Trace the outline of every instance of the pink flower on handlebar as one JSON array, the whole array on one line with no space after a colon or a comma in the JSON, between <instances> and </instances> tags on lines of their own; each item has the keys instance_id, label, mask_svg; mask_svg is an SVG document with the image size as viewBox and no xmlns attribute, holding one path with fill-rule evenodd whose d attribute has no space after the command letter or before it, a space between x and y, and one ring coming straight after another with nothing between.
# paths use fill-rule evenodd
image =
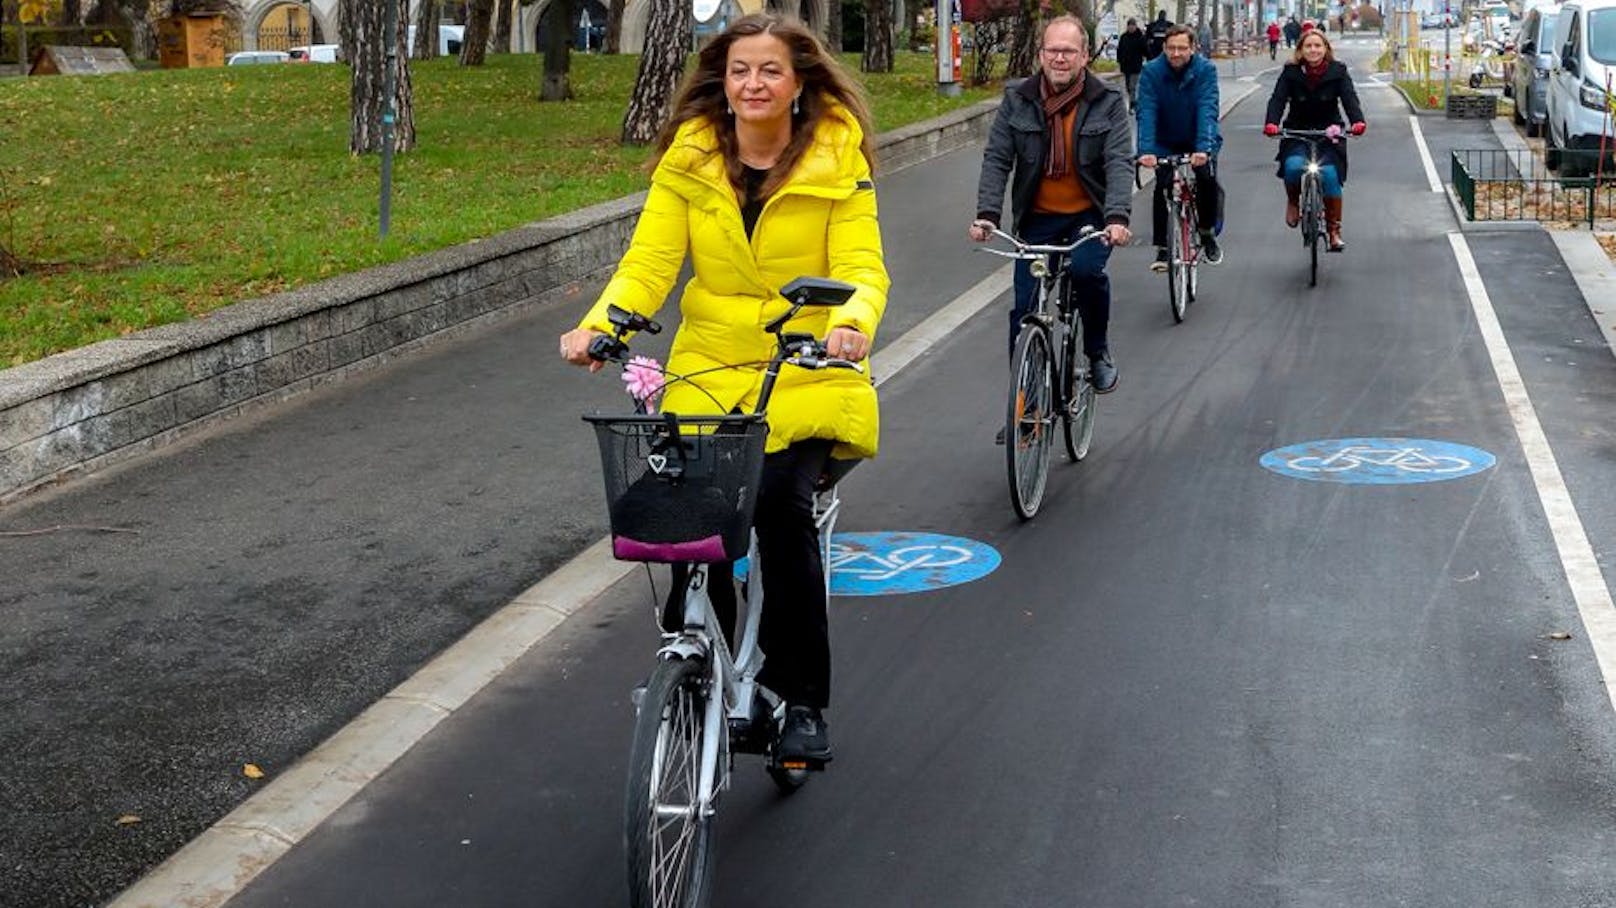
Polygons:
<instances>
[{"instance_id":1,"label":"pink flower on handlebar","mask_svg":"<svg viewBox=\"0 0 1616 908\"><path fill-rule=\"evenodd\" d=\"M645 403L648 411L654 410L653 401L661 392L665 383L665 376L661 365L656 359L643 356L634 356L624 368L622 376L628 394L637 401Z\"/></svg>"}]
</instances>

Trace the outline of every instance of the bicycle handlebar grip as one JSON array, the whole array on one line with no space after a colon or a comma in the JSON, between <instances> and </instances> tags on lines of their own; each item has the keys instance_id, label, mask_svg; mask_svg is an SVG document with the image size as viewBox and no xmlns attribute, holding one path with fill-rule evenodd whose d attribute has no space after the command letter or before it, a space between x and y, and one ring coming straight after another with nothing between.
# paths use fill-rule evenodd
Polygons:
<instances>
[{"instance_id":1,"label":"bicycle handlebar grip","mask_svg":"<svg viewBox=\"0 0 1616 908\"><path fill-rule=\"evenodd\" d=\"M588 355L593 360L602 362L619 360L629 351L626 344L620 340L602 334L596 336L591 342L588 349Z\"/></svg>"}]
</instances>

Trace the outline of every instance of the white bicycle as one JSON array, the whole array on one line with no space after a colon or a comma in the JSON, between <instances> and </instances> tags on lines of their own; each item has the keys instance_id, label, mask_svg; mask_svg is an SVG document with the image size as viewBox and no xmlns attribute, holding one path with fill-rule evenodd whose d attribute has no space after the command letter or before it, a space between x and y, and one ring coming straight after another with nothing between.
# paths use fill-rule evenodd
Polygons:
<instances>
[{"instance_id":1,"label":"white bicycle","mask_svg":"<svg viewBox=\"0 0 1616 908\"><path fill-rule=\"evenodd\" d=\"M734 753L762 754L767 772L783 793L795 792L822 763L782 757L775 752L786 704L756 681L764 660L758 641L763 585L752 522L767 436L766 408L781 367L861 369L857 364L828 356L820 339L781 330L804 306L840 305L855 291L849 284L801 277L780 291L792 303L789 311L766 326L778 340L753 414L695 417L674 415L584 416L595 428L601 451L615 555L618 559L676 565L677 587L662 611L662 641L651 676L634 694L637 713L626 786L624 833L630 904L636 908L700 908L709 899L714 861L713 826L719 795L729 786ZM740 604L745 619L733 655L709 594L711 584L734 582L714 569L746 555L748 568ZM816 486L814 511L829 580L828 544L840 505L834 484L854 462L833 460ZM597 337L590 350L595 360L628 362L627 333L661 329L647 318L614 307L609 314L617 335ZM669 378L689 382L692 375Z\"/></svg>"}]
</instances>

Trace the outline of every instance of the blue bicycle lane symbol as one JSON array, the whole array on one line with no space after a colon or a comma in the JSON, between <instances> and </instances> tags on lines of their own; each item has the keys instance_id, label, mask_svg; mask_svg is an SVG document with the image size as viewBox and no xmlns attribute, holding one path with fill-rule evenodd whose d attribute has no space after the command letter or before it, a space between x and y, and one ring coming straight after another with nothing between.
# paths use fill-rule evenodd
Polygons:
<instances>
[{"instance_id":1,"label":"blue bicycle lane symbol","mask_svg":"<svg viewBox=\"0 0 1616 908\"><path fill-rule=\"evenodd\" d=\"M1273 450L1262 455L1259 462L1264 468L1289 477L1315 481L1362 484L1399 484L1432 482L1469 476L1491 468L1497 460L1491 453L1470 446L1426 439L1390 438L1346 438L1312 441Z\"/></svg>"},{"instance_id":2,"label":"blue bicycle lane symbol","mask_svg":"<svg viewBox=\"0 0 1616 908\"><path fill-rule=\"evenodd\" d=\"M827 569L830 573L832 596L874 596L928 591L976 580L997 568L1001 559L995 549L974 540L938 534L911 532L836 533L832 538Z\"/></svg>"}]
</instances>

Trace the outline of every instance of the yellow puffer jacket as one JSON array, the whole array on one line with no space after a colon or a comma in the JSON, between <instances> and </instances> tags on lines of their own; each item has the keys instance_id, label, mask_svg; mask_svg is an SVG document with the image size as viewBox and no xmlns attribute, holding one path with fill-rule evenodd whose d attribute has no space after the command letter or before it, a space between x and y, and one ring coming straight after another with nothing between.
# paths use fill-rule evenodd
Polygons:
<instances>
[{"instance_id":1,"label":"yellow puffer jacket","mask_svg":"<svg viewBox=\"0 0 1616 908\"><path fill-rule=\"evenodd\" d=\"M774 353L773 339L762 328L789 308L777 290L799 275L829 277L852 284L859 290L842 306L805 308L785 329L824 338L833 326L853 327L874 340L888 290L871 173L861 151L862 129L845 109L834 103L817 124L814 141L784 184L765 203L750 240L746 234L736 193L728 181L712 125L702 118L684 124L657 167L629 249L599 299L579 326L609 333L609 304L650 316L660 308L677 277L688 249L694 274L680 296L681 324L672 344L668 370L681 376L737 362L760 365L710 372L690 382L670 382L661 406L664 411L691 415L753 410L762 385L763 365ZM768 408L769 453L810 437L837 440L833 457L869 458L876 453L879 426L876 394L869 375L841 369L813 371L783 366Z\"/></svg>"}]
</instances>

